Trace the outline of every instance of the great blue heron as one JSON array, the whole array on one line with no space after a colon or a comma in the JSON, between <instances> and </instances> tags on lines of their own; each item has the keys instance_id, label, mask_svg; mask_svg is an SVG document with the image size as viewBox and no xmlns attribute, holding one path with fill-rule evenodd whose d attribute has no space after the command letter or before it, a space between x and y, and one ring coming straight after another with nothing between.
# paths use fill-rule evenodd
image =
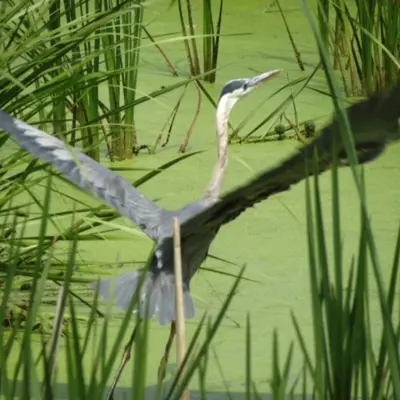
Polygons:
<instances>
[{"instance_id":1,"label":"great blue heron","mask_svg":"<svg viewBox=\"0 0 400 400\"><path fill-rule=\"evenodd\" d=\"M278 75L280 70L274 70L251 78L230 81L223 87L217 110L218 162L208 188L201 199L176 211L165 210L140 193L130 182L91 159L74 148L70 148L60 140L0 111L0 128L8 132L24 148L44 161L54 165L67 175L70 180L86 190L91 191L137 224L156 244L156 250L148 271L140 270L127 273L115 279L115 295L118 306L127 310L139 282L143 280L138 306L141 318L152 317L157 312L160 325L171 324L171 331L164 358L165 362L174 336L175 302L173 235L173 218L178 217L181 227L182 262L185 318L194 318L195 308L189 285L191 279L206 257L210 246L221 226L233 220L248 208L274 194L289 190L292 185L304 179L309 171L321 173L330 167L332 160L332 148L334 138L343 165L347 165L346 157L337 119L325 128L318 137L277 166L260 174L252 180L221 197L220 193L227 164L228 130L228 117L236 102L250 93L262 83ZM383 152L388 141L399 139L400 86L389 92L381 92L364 101L351 106L347 112L358 156L361 163L373 160ZM111 291L111 280L107 279L91 287L98 287L100 295L105 299L109 298ZM317 152L317 171L310 166ZM146 278L140 279L144 272Z\"/></svg>"}]
</instances>

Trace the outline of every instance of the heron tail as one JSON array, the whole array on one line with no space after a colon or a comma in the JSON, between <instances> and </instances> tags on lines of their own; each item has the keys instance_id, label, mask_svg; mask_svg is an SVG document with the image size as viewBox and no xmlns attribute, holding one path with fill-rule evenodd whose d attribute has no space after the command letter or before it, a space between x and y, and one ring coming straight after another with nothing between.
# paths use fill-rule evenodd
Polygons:
<instances>
[{"instance_id":1,"label":"heron tail","mask_svg":"<svg viewBox=\"0 0 400 400\"><path fill-rule=\"evenodd\" d=\"M127 310L138 288L141 283L141 288L138 306L135 306L135 313L139 309L141 318L152 318L157 311L160 325L166 325L174 322L176 317L175 304L175 277L171 272L165 271L157 271L157 273L144 270L136 270L138 271L129 272L116 278L112 278L89 284L90 289L98 290L100 295L104 300L115 299L119 308ZM184 314L186 319L190 319L194 317L195 313L195 306L188 285L183 284L183 298Z\"/></svg>"}]
</instances>

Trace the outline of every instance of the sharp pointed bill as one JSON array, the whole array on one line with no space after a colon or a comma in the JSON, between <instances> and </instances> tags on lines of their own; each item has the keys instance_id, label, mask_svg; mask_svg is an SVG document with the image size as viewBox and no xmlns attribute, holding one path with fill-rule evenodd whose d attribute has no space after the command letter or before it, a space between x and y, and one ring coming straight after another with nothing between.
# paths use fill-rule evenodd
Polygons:
<instances>
[{"instance_id":1,"label":"sharp pointed bill","mask_svg":"<svg viewBox=\"0 0 400 400\"><path fill-rule=\"evenodd\" d=\"M248 80L248 85L254 87L266 82L280 74L281 70L277 69L278 70L273 70L256 76Z\"/></svg>"}]
</instances>

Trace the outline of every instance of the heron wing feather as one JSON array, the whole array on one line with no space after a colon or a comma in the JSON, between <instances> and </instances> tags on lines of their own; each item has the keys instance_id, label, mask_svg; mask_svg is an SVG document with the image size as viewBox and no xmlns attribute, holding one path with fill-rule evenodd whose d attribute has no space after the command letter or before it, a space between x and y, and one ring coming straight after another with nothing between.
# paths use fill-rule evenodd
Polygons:
<instances>
[{"instance_id":1,"label":"heron wing feather","mask_svg":"<svg viewBox=\"0 0 400 400\"><path fill-rule=\"evenodd\" d=\"M0 110L0 128L8 132L15 141L35 156L53 165L67 175L68 179L87 191L92 192L124 215L132 220L150 237L154 239L157 237L157 231L160 220L162 209L138 190L134 188L130 182L74 148L70 147L57 138L46 133Z\"/></svg>"},{"instance_id":2,"label":"heron wing feather","mask_svg":"<svg viewBox=\"0 0 400 400\"><path fill-rule=\"evenodd\" d=\"M337 117L331 123L323 129L320 135L311 142L301 148L293 155L275 167L260 174L256 178L224 195L221 200L187 221L181 227L182 235L196 234L214 229L236 218L247 209L275 194L289 190L291 186L306 178L308 170L308 175L315 172L319 174L329 169L332 163L332 155L333 137L337 143L342 165L347 165L346 154L339 130L340 126ZM383 152L388 142L398 140L400 136L399 128L400 106L400 86L389 92L381 92L374 95L369 99L353 105L346 110L353 135L359 162L363 163L374 160ZM315 171L313 161L315 152L317 155L317 171Z\"/></svg>"}]
</instances>

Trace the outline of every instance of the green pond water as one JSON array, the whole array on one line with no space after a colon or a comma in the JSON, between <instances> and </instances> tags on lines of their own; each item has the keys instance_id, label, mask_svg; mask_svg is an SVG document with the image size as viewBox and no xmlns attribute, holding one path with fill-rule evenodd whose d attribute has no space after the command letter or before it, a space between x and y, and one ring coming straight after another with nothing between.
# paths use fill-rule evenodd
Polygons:
<instances>
[{"instance_id":1,"label":"green pond water","mask_svg":"<svg viewBox=\"0 0 400 400\"><path fill-rule=\"evenodd\" d=\"M238 399L245 390L245 315L250 314L252 325L252 377L260 393L268 393L271 370L273 329L278 329L281 348L286 350L291 340L296 339L289 312L295 312L310 346L312 342L312 323L310 307L305 215L305 184L300 183L290 191L276 196L250 210L222 229L210 249L210 253L241 265L247 264L245 276L261 282L242 282L225 319L211 347L217 356L223 377L211 352L206 381L211 398L225 398L225 383ZM263 12L269 1L249 0L245 1L226 1L222 33L250 33L242 36L225 36L221 41L219 65L223 67L218 73L216 84L207 87L216 100L225 82L230 79L252 76L254 72L282 68L284 73L238 104L230 120L235 125L274 91L293 79L310 74L318 59L312 34L298 0L284 1L287 18L306 67L306 73L299 70L279 12ZM205 151L168 170L140 188L150 198L161 198L160 205L169 208L178 208L200 197L209 181L216 157L215 116L213 107L203 98L201 113L188 149ZM366 168L369 210L383 267L389 269L393 252L399 219L400 197L400 149L399 145L390 147L384 156ZM298 142L289 141L230 146L229 167L223 190L228 190L246 181L259 171L273 165L294 150ZM145 260L151 247L150 240L134 237L130 240L80 242L78 257L98 263L111 264L118 262L137 263ZM192 281L191 288L197 304L197 318L187 322L187 334L189 341L200 318L206 310L212 315L216 315L234 279L202 270ZM176 156L195 111L197 98L195 88L190 87L179 112L169 145L152 156L144 155L120 165L144 168L156 167ZM359 233L359 206L350 171L343 169L340 174L344 255L347 265L357 248ZM137 107L137 123L140 144L153 143L179 96L178 91ZM174 81L159 54L150 48L143 48L138 91L147 93ZM156 380L156 371L170 329L152 321L150 328L150 348L147 371L150 398ZM152 34L179 31L177 9L166 12L165 2L149 2L145 20L153 21L149 27ZM329 98L306 89L296 100L300 119L329 117L332 107ZM163 49L182 73L187 73L187 63L182 42L163 44ZM321 188L327 227L327 240L330 244L330 210L331 204L330 173L321 177ZM266 103L257 112L246 127L252 127L289 93L285 92ZM239 268L208 258L204 266L236 274ZM118 398L129 392L132 372L130 364L120 382ZM292 373L293 380L303 363L300 350L296 342ZM71 208L73 204L61 196L53 196L53 209ZM195 22L200 35L202 30L200 1L195 1ZM371 288L371 306L376 312L376 324L379 329L379 316L375 288ZM325 89L323 73L318 73L309 86ZM64 356L61 352L59 379L61 383L66 381L66 373L63 367ZM168 380L176 368L174 347L170 358ZM116 309L111 334L118 328L122 313ZM94 204L90 196L76 192L74 196ZM132 181L144 173L123 173ZM128 220L121 219L116 222L132 227ZM196 399L196 378L191 388ZM67 228L70 219L58 221ZM119 274L132 267L127 266L115 272ZM28 228L37 233L38 226L33 225ZM60 399L65 388L60 384ZM88 357L88 367L93 359Z\"/></svg>"}]
</instances>

